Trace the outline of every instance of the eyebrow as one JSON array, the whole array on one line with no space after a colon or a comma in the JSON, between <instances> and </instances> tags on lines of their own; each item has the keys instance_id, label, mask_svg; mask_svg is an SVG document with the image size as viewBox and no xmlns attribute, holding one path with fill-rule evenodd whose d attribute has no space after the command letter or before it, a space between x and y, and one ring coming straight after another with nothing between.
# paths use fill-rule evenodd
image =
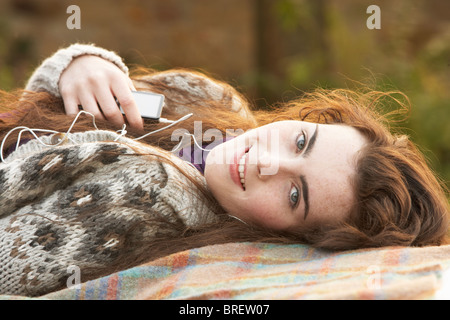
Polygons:
<instances>
[{"instance_id":1,"label":"eyebrow","mask_svg":"<svg viewBox=\"0 0 450 320\"><path fill-rule=\"evenodd\" d=\"M309 193L308 184L304 175L301 175L300 178L302 186L302 192L305 205L304 221L307 217L309 212ZM308 144L304 153L304 157L305 157L309 156L316 141L318 133L318 123L314 132L310 139Z\"/></svg>"},{"instance_id":2,"label":"eyebrow","mask_svg":"<svg viewBox=\"0 0 450 320\"><path fill-rule=\"evenodd\" d=\"M308 184L304 175L301 175L300 178L302 186L302 192L305 205L304 221L307 217L309 212L309 195Z\"/></svg>"},{"instance_id":3,"label":"eyebrow","mask_svg":"<svg viewBox=\"0 0 450 320\"><path fill-rule=\"evenodd\" d=\"M306 157L310 154L315 143L317 138L318 132L318 123L314 132L310 139L308 144L304 153L305 158Z\"/></svg>"}]
</instances>

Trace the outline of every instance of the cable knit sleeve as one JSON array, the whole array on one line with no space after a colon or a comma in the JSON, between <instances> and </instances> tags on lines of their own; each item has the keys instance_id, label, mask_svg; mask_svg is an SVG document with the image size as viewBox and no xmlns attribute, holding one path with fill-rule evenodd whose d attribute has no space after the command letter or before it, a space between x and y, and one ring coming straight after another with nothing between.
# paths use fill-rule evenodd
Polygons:
<instances>
[{"instance_id":1,"label":"cable knit sleeve","mask_svg":"<svg viewBox=\"0 0 450 320\"><path fill-rule=\"evenodd\" d=\"M92 44L78 44L78 43L59 50L50 57L43 61L43 62L33 73L27 83L25 90L32 91L46 91L58 97L60 96L58 84L62 73L75 58L84 55L95 55L112 62L118 66L124 73L128 74L128 68L123 62L121 57L114 52L96 46Z\"/></svg>"}]
</instances>

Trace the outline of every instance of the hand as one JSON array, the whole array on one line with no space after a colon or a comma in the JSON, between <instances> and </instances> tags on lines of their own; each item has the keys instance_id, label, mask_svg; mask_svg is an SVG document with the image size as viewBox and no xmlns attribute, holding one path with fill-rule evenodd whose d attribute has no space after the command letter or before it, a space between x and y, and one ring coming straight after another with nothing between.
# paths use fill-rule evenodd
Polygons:
<instances>
[{"instance_id":1,"label":"hand","mask_svg":"<svg viewBox=\"0 0 450 320\"><path fill-rule=\"evenodd\" d=\"M115 64L100 57L92 55L84 55L74 59L64 71L60 78L59 85L59 89L64 102L65 110L68 115L76 115L79 111L78 105L81 105L84 110L93 114L96 119L105 119L114 123L120 126L124 124L124 118L116 102L114 97L116 97L125 113L128 124L132 127L136 128L143 129L143 121L130 90L136 90L133 85L131 79L119 68Z\"/></svg>"}]
</instances>

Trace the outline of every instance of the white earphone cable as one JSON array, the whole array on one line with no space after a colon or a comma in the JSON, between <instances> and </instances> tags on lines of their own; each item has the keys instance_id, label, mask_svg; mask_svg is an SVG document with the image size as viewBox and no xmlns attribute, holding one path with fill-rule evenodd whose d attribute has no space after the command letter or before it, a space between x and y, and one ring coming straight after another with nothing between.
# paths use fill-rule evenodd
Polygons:
<instances>
[{"instance_id":1,"label":"white earphone cable","mask_svg":"<svg viewBox=\"0 0 450 320\"><path fill-rule=\"evenodd\" d=\"M58 134L59 132L54 130L31 128L24 126L19 126L10 130L4 137L0 146L0 158L1 162L5 162L3 152L5 143L10 134L17 130L22 129L19 133L17 139L16 146L16 150L20 145L21 138L23 132L27 131L31 133L41 144L48 147L52 147L60 145L65 139L61 139L55 144L48 144L42 141L36 133L36 132L51 133ZM191 113L184 116L179 119L174 121L165 119L159 122L166 123L171 123L164 127L148 133L132 140L139 140L157 132L170 128L176 124L189 118L194 114ZM69 134L73 128L78 119L81 114L86 114L90 115L93 119L93 125L97 131L99 130L95 122L95 117L92 113L82 110L81 109L74 119L69 128L64 135L64 137L68 137L70 140ZM120 135L113 141L116 141L127 134L125 123L120 131L119 129Z\"/></svg>"}]
</instances>

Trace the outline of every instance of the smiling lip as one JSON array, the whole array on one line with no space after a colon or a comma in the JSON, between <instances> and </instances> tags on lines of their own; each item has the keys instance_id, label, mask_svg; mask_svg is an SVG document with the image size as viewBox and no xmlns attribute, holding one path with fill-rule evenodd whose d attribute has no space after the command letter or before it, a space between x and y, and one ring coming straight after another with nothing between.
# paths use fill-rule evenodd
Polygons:
<instances>
[{"instance_id":1,"label":"smiling lip","mask_svg":"<svg viewBox=\"0 0 450 320\"><path fill-rule=\"evenodd\" d=\"M242 185L238 169L239 167L239 161L244 154L249 150L247 149L243 150L241 151L243 152L236 152L234 156L233 161L230 165L229 167L230 175L232 180L241 190L245 191L244 187ZM246 166L245 164L244 171L244 177L246 173Z\"/></svg>"}]
</instances>

